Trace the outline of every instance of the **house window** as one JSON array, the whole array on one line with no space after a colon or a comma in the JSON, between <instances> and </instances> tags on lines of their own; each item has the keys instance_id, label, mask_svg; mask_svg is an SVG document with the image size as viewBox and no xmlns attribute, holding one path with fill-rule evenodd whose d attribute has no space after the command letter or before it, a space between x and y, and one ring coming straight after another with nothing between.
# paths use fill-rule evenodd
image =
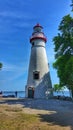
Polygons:
<instances>
[{"instance_id":1,"label":"house window","mask_svg":"<svg viewBox=\"0 0 73 130\"><path fill-rule=\"evenodd\" d=\"M39 78L39 73L40 72L36 71L34 72L33 73L33 79L38 80Z\"/></svg>"}]
</instances>

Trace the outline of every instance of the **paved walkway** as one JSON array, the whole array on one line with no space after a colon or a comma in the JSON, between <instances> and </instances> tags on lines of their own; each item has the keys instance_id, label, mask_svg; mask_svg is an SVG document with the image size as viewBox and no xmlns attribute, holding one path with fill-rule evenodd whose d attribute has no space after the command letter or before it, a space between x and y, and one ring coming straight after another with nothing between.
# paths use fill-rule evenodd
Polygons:
<instances>
[{"instance_id":1,"label":"paved walkway","mask_svg":"<svg viewBox=\"0 0 73 130\"><path fill-rule=\"evenodd\" d=\"M72 101L68 101L53 99L19 99L15 98L17 99L13 98L6 98L1 100L0 98L0 104L5 104L14 105L18 105L18 104L23 106L24 108L28 108L40 110L48 110L51 111L49 110L56 111L70 111L68 110L73 111L73 102Z\"/></svg>"}]
</instances>

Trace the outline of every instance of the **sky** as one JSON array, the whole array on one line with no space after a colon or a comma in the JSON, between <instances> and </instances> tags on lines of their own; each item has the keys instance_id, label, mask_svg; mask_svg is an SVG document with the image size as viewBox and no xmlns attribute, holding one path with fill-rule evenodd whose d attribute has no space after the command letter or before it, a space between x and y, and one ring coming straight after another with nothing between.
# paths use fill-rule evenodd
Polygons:
<instances>
[{"instance_id":1,"label":"sky","mask_svg":"<svg viewBox=\"0 0 73 130\"><path fill-rule=\"evenodd\" d=\"M52 84L53 85L59 82L56 71L57 70L53 69L52 65L55 60L54 57L54 48L53 37L57 35L58 31L58 27L64 15L71 14L71 10L70 3L71 5L71 0L0 0L0 62L4 63L3 64L3 67L1 71L0 72L0 90L3 91L21 91L25 90L25 85L27 84L27 80L29 63L30 56L31 50L30 38L32 34L33 30L33 26L34 26L38 23L40 23L41 26L43 26L43 30L47 38L46 49L47 56L48 58L48 62L50 66L50 73Z\"/></svg>"}]
</instances>

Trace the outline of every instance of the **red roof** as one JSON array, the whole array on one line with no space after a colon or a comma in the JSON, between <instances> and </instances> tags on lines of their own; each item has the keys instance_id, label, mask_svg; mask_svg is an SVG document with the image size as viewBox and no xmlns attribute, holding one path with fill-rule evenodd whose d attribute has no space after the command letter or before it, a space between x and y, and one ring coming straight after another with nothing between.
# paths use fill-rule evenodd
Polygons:
<instances>
[{"instance_id":1,"label":"red roof","mask_svg":"<svg viewBox=\"0 0 73 130\"><path fill-rule=\"evenodd\" d=\"M34 41L32 40L40 39L44 41L46 43L47 40L43 32L39 31L40 32L36 31L38 32L33 32L31 38L30 37L30 42ZM38 28L42 29L43 28L40 24L36 24L33 28L34 29Z\"/></svg>"},{"instance_id":2,"label":"red roof","mask_svg":"<svg viewBox=\"0 0 73 130\"><path fill-rule=\"evenodd\" d=\"M39 23L37 24L32 28L35 29L37 27L43 28Z\"/></svg>"}]
</instances>

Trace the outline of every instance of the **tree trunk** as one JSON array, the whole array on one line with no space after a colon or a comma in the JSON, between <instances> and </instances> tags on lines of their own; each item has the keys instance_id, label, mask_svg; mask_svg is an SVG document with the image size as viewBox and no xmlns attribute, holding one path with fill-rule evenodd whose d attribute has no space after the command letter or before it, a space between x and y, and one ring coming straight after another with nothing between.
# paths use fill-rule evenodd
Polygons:
<instances>
[{"instance_id":1,"label":"tree trunk","mask_svg":"<svg viewBox=\"0 0 73 130\"><path fill-rule=\"evenodd\" d=\"M70 97L72 98L73 101L73 90L69 89L70 93Z\"/></svg>"},{"instance_id":2,"label":"tree trunk","mask_svg":"<svg viewBox=\"0 0 73 130\"><path fill-rule=\"evenodd\" d=\"M72 90L70 89L69 88L70 98L72 98Z\"/></svg>"},{"instance_id":3,"label":"tree trunk","mask_svg":"<svg viewBox=\"0 0 73 130\"><path fill-rule=\"evenodd\" d=\"M71 90L72 94L72 101L73 99L73 90Z\"/></svg>"}]
</instances>

